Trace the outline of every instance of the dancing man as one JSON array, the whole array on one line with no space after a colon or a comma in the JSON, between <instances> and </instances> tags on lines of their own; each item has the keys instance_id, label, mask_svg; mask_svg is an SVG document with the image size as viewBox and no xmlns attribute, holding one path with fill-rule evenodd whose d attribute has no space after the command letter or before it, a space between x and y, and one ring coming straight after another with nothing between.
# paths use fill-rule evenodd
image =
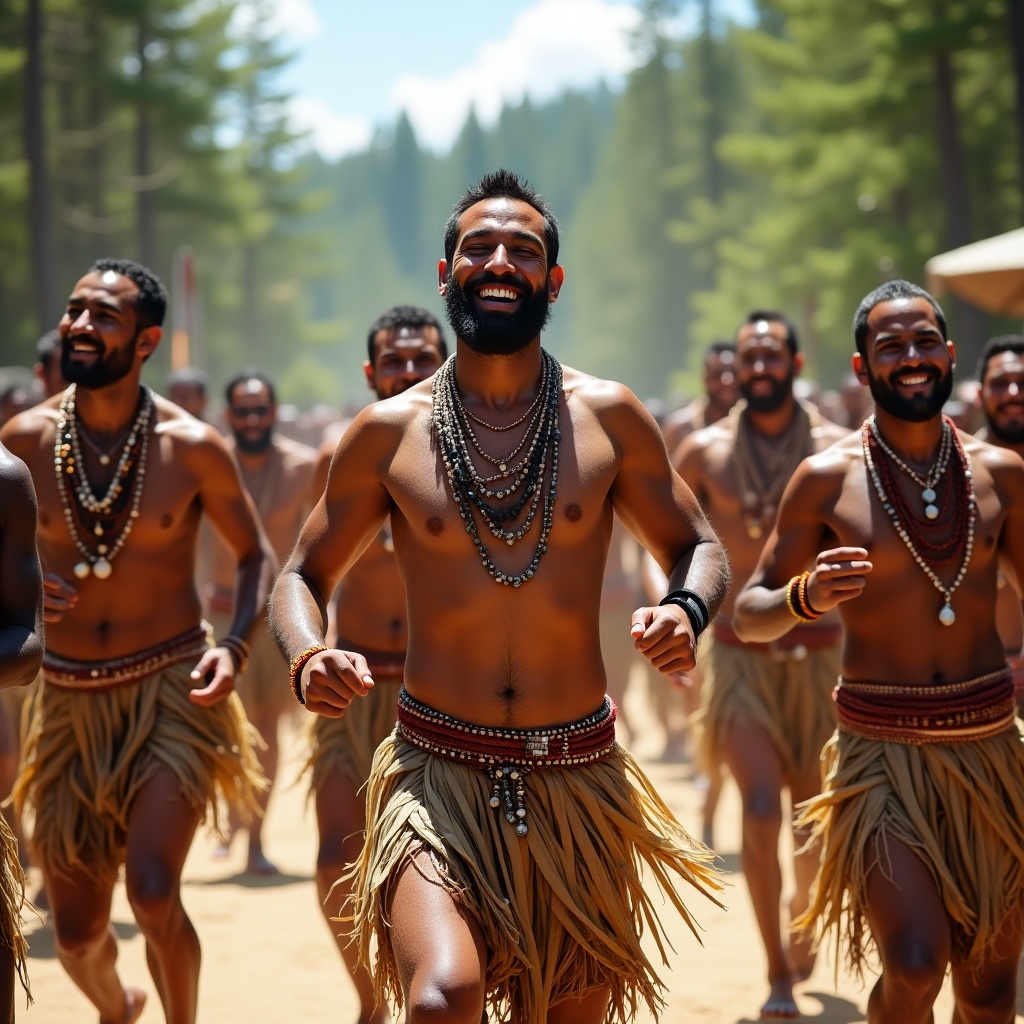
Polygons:
<instances>
[{"instance_id":1,"label":"dancing man","mask_svg":"<svg viewBox=\"0 0 1024 1024\"><path fill-rule=\"evenodd\" d=\"M195 1020L200 954L198 938L180 900L180 874L196 828L208 811L216 816L218 795L255 808L253 789L261 783L244 712L231 687L248 656L247 635L273 578L273 558L243 489L237 469L221 437L139 383L143 364L160 342L167 296L162 285L149 270L128 260L101 259L75 285L60 324L62 373L71 384L64 393L7 423L1 438L29 467L40 503L39 547L45 574L44 609L48 625L42 689L36 695L14 801L31 812L33 861L42 868L62 964L107 1024L130 1024L142 1013L145 991L122 983L115 966L118 948L110 919L112 889L123 863L128 899L146 941L147 959L168 1024L191 1024ZM230 633L210 648L193 579L197 529L204 512L232 546L238 559L235 619Z\"/></svg>"},{"instance_id":2,"label":"dancing man","mask_svg":"<svg viewBox=\"0 0 1024 1024\"><path fill-rule=\"evenodd\" d=\"M1024 580L1024 466L1018 456L958 432L941 410L951 392L954 354L941 309L928 292L896 279L870 293L856 310L854 371L871 389L877 410L858 433L804 463L793 478L757 569L735 605L735 628L748 641L771 642L795 625L838 607L845 629L841 679L835 692L839 729L826 748L826 788L801 814L823 845L810 907L797 926L834 928L855 970L873 944L883 971L867 1002L871 1024L921 1024L932 1020L932 1006L950 966L957 1024L1009 1024L1014 1020L1016 977L1024 932L1024 745L1014 718L1013 682L996 625L997 572L1001 563L1014 581Z\"/></svg>"},{"instance_id":3,"label":"dancing man","mask_svg":"<svg viewBox=\"0 0 1024 1024\"><path fill-rule=\"evenodd\" d=\"M717 608L729 580L724 552L686 486L671 470L657 424L627 389L563 367L540 346L540 334L563 282L556 221L544 199L509 171L487 175L461 197L447 223L439 280L458 350L428 382L360 412L337 448L327 487L273 593L272 616L299 697L311 711L337 718L375 686L363 655L325 647L325 601L388 516L408 603L408 648L395 732L378 749L368 785L368 834L353 877L355 927L364 963L376 938L375 989L405 1006L409 1021L440 1019L479 1024L486 1003L518 1022L624 1021L644 1002L657 1012L662 986L639 940L639 924L663 934L640 877L656 881L677 912L692 921L673 882L681 879L705 892L717 884L705 849L690 839L614 737L614 708L606 698L599 637L600 588L614 509L669 574L672 591L661 606L640 608L622 626L660 670L682 672L694 664L694 639Z\"/></svg>"}]
</instances>

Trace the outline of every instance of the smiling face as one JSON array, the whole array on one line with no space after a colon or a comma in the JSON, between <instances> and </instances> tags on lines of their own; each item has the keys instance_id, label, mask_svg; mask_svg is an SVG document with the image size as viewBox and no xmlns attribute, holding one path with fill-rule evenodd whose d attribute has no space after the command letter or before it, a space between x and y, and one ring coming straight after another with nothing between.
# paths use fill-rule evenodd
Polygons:
<instances>
[{"instance_id":1,"label":"smiling face","mask_svg":"<svg viewBox=\"0 0 1024 1024\"><path fill-rule=\"evenodd\" d=\"M229 425L239 450L248 454L261 454L270 448L277 409L266 384L256 379L252 379L238 383L232 390L226 414Z\"/></svg>"},{"instance_id":2,"label":"smiling face","mask_svg":"<svg viewBox=\"0 0 1024 1024\"><path fill-rule=\"evenodd\" d=\"M996 354L989 359L986 365L981 388L981 403L991 435L1005 444L1016 445L1024 444L1024 357L1018 353L1008 351Z\"/></svg>"},{"instance_id":3,"label":"smiling face","mask_svg":"<svg viewBox=\"0 0 1024 1024\"><path fill-rule=\"evenodd\" d=\"M458 236L450 267L445 260L439 264L440 292L444 297L448 318L455 334L473 350L488 355L516 353L536 340L548 319L551 303L556 300L563 276L560 266L548 268L542 214L523 201L498 198L483 201L468 208L460 218Z\"/></svg>"},{"instance_id":4,"label":"smiling face","mask_svg":"<svg viewBox=\"0 0 1024 1024\"><path fill-rule=\"evenodd\" d=\"M770 413L780 409L792 395L793 382L802 365L802 354L792 354L787 340L788 332L784 323L772 320L760 320L742 326L736 336L736 366L740 393L753 412Z\"/></svg>"},{"instance_id":5,"label":"smiling face","mask_svg":"<svg viewBox=\"0 0 1024 1024\"><path fill-rule=\"evenodd\" d=\"M406 327L379 331L374 338L374 361L363 363L368 385L382 399L396 395L431 376L440 366L444 360L437 328L430 326Z\"/></svg>"},{"instance_id":6,"label":"smiling face","mask_svg":"<svg viewBox=\"0 0 1024 1024\"><path fill-rule=\"evenodd\" d=\"M736 370L735 353L727 350L722 352L710 352L705 360L704 379L706 393L712 405L721 410L729 411L739 398L739 388Z\"/></svg>"},{"instance_id":7,"label":"smiling face","mask_svg":"<svg viewBox=\"0 0 1024 1024\"><path fill-rule=\"evenodd\" d=\"M955 352L952 343L944 339L932 305L924 298L914 297L881 301L868 313L864 355L855 353L853 367L860 380L868 384L877 406L896 418L914 422L924 422L939 414L952 392Z\"/></svg>"},{"instance_id":8,"label":"smiling face","mask_svg":"<svg viewBox=\"0 0 1024 1024\"><path fill-rule=\"evenodd\" d=\"M92 271L77 283L58 327L61 339L60 371L66 380L88 389L99 389L115 383L128 375L156 347L161 335L160 327L138 327L135 303L140 290L133 281L112 271Z\"/></svg>"}]
</instances>

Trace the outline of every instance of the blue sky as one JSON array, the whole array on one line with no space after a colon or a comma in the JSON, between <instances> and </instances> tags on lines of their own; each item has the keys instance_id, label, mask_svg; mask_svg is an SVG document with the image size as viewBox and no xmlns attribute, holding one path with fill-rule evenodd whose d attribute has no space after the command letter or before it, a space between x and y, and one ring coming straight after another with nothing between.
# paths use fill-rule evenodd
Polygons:
<instances>
[{"instance_id":1,"label":"blue sky","mask_svg":"<svg viewBox=\"0 0 1024 1024\"><path fill-rule=\"evenodd\" d=\"M311 131L314 146L329 157L364 148L377 126L392 122L401 109L408 113L421 143L441 152L450 146L472 105L484 124L494 120L505 102L519 102L524 95L543 102L571 87L589 87L603 79L616 87L635 64L627 35L639 16L630 0L529 0L502 4L447 0L275 0L277 25L285 43L297 55L280 82L294 97L292 107L294 123ZM741 20L750 19L750 0L718 0L719 13ZM683 6L689 18L696 17L696 3ZM677 31L692 31L692 23L682 22Z\"/></svg>"}]
</instances>

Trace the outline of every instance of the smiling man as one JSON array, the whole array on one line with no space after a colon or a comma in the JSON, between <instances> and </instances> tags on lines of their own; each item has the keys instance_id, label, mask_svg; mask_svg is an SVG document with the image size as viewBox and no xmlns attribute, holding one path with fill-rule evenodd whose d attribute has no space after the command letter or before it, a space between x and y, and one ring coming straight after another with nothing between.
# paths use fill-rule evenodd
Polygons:
<instances>
[{"instance_id":1,"label":"smiling man","mask_svg":"<svg viewBox=\"0 0 1024 1024\"><path fill-rule=\"evenodd\" d=\"M693 667L695 638L722 598L729 577L724 552L688 489L672 470L656 423L627 388L563 367L541 347L540 333L562 286L557 222L543 198L507 170L486 176L459 199L447 223L439 281L458 350L431 379L360 412L337 448L326 489L274 591L272 619L291 666L297 696L313 712L338 718L375 686L365 656L325 646L325 600L390 515L395 554L408 596L408 648L395 732L378 748L368 786L368 835L353 878L355 925L364 963L376 938L376 991L405 1005L408 1019L479 1023L486 1004L517 1022L560 1024L626 1020L642 1002L658 1012L662 986L640 943L637 923L663 934L640 878L641 865L659 881L673 907L691 921L674 883L681 880L706 891L717 884L705 849L691 840L614 738L614 708L607 699L599 630L602 578L615 511L669 575L672 591L660 606L636 609L621 625L655 666L668 673Z\"/></svg>"},{"instance_id":2,"label":"smiling man","mask_svg":"<svg viewBox=\"0 0 1024 1024\"><path fill-rule=\"evenodd\" d=\"M777 850L782 820L781 790L788 787L794 804L820 791L819 755L835 724L830 694L839 668L840 627L834 618L805 626L777 644L743 644L731 624L732 601L728 598L700 655L703 677L699 721L701 756L708 770L725 761L743 797L742 864L768 960L769 996L761 1011L766 1019L797 1017L792 982L807 979L814 963L808 948L797 943L787 950L780 923L782 882ZM699 499L728 551L736 581L747 580L759 557L785 487L801 460L846 435L847 431L822 419L813 406L797 401L792 385L803 364L794 326L783 315L768 311L752 311L737 332L735 365L742 399L725 419L686 438L676 455L676 467ZM797 837L794 863L797 889L789 909L794 916L804 910L817 856Z\"/></svg>"},{"instance_id":3,"label":"smiling man","mask_svg":"<svg viewBox=\"0 0 1024 1024\"><path fill-rule=\"evenodd\" d=\"M1024 931L1024 743L1014 720L1013 685L995 620L998 569L1024 580L1024 465L1018 456L957 431L941 410L952 389L954 350L941 309L930 294L899 279L885 284L865 298L856 312L854 371L871 389L877 410L860 432L804 463L793 477L759 565L735 605L735 628L746 640L771 643L797 624L838 607L845 629L841 679L835 693L839 725L825 752L826 788L801 814L823 845L811 906L798 925L833 927L855 969L873 944L883 971L867 1002L870 1024L925 1024L950 964L957 1023L1013 1022L1016 978Z\"/></svg>"},{"instance_id":4,"label":"smiling man","mask_svg":"<svg viewBox=\"0 0 1024 1024\"><path fill-rule=\"evenodd\" d=\"M64 393L7 423L0 439L29 466L39 501L38 545L45 576L46 651L14 797L18 807L31 808L33 861L42 868L61 963L107 1024L130 1024L142 1013L146 993L122 983L116 969L117 943L110 919L112 890L123 864L128 899L146 943L147 959L168 1024L191 1024L195 1019L200 959L199 939L181 903L180 875L197 826L223 797L254 807L260 778L242 705L232 692L234 677L247 658L247 635L269 589L274 563L230 455L218 434L140 384L142 366L161 340L167 292L151 271L129 260L102 259L75 285L60 323L62 374L71 384ZM197 533L201 516L207 514L236 554L236 609L230 635L210 647L193 578Z\"/></svg>"}]
</instances>

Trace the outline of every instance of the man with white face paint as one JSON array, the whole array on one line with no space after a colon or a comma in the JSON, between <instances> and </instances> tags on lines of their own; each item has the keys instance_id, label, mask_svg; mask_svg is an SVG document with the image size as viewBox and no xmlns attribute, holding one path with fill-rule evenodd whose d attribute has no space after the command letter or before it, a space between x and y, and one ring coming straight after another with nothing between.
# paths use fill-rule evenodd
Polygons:
<instances>
[{"instance_id":1,"label":"man with white face paint","mask_svg":"<svg viewBox=\"0 0 1024 1024\"><path fill-rule=\"evenodd\" d=\"M793 805L819 792L819 753L835 726L830 694L839 670L840 628L835 616L793 632L776 644L743 644L731 628L733 594L729 594L697 661L704 674L699 723L702 759L707 766L726 762L741 792L743 804L742 863L768 959L769 997L760 1011L765 1019L783 1019L798 1016L792 984L809 976L815 960L806 945L784 943L780 919L782 886L777 850L782 821L781 791L788 787ZM792 386L804 362L793 325L781 313L754 311L741 326L736 337L736 367L742 399L724 420L685 439L675 457L676 467L697 496L729 554L735 581L744 582L753 570L773 524L784 487L803 458L847 435L847 431L821 418L813 406L797 401ZM797 888L788 908L793 917L805 909L816 862L813 850L793 856Z\"/></svg>"}]
</instances>

